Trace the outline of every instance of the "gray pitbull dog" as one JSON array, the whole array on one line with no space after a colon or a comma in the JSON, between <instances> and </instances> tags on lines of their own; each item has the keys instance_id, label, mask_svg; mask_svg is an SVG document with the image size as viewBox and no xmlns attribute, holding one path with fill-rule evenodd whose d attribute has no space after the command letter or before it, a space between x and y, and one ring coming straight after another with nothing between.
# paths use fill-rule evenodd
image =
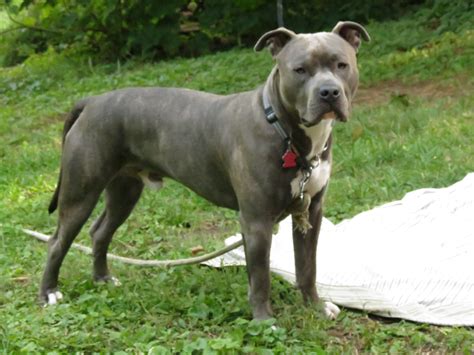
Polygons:
<instances>
[{"instance_id":1,"label":"gray pitbull dog","mask_svg":"<svg viewBox=\"0 0 474 355\"><path fill-rule=\"evenodd\" d=\"M363 26L353 22L339 22L332 31L310 34L297 34L283 27L264 34L255 45L256 52L268 46L276 64L264 85L256 90L225 96L177 88L127 88L84 99L77 103L65 122L61 166L58 185L48 211L59 210L58 227L50 241L46 265L40 290L40 298L43 303L55 304L62 296L58 289L59 270L68 249L91 213L101 194L105 190L106 208L90 229L93 242L93 276L96 281L116 281L109 273L106 255L113 234L131 213L146 183L160 187L165 177L178 181L216 205L239 211L239 215L244 242L249 283L249 299L254 319L271 318L269 258L273 226L291 213L296 226L293 235L297 285L308 303L318 302L318 294L315 286L316 268L316 250L322 215L323 196L329 179L331 162L331 132L334 121L347 121L351 110L351 102L358 84L356 53L361 39L370 40ZM337 314L337 307L326 302L325 311L330 318Z\"/></svg>"}]
</instances>

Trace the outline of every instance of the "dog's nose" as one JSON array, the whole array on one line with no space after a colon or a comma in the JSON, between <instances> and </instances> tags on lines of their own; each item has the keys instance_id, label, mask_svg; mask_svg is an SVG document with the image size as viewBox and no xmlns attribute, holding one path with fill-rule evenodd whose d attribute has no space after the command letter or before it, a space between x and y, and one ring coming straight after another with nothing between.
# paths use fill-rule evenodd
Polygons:
<instances>
[{"instance_id":1,"label":"dog's nose","mask_svg":"<svg viewBox=\"0 0 474 355\"><path fill-rule=\"evenodd\" d=\"M328 85L324 85L320 87L319 94L320 98L326 101L331 102L332 102L338 99L341 93L341 90L336 86Z\"/></svg>"}]
</instances>

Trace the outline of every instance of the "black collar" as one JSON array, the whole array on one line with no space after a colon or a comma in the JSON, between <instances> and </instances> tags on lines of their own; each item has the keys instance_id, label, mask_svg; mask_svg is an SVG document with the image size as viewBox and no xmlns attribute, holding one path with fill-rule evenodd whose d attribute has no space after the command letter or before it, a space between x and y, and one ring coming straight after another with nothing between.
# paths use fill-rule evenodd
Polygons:
<instances>
[{"instance_id":1,"label":"black collar","mask_svg":"<svg viewBox=\"0 0 474 355\"><path fill-rule=\"evenodd\" d=\"M267 85L265 85L263 89L262 96L263 106L266 119L268 123L272 124L272 125L281 137L284 143L284 147L285 151L282 157L283 162L282 167L286 169L291 168L298 167L308 171L312 170L313 167L309 161L300 153L298 149L292 141L292 137L286 132L269 101L267 90Z\"/></svg>"}]
</instances>

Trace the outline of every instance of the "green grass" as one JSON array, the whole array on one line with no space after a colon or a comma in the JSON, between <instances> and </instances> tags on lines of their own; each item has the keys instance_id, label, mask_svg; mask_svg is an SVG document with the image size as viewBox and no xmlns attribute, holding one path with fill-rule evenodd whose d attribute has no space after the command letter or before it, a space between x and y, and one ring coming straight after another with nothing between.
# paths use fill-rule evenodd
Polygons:
<instances>
[{"instance_id":1,"label":"green grass","mask_svg":"<svg viewBox=\"0 0 474 355\"><path fill-rule=\"evenodd\" d=\"M299 293L276 276L272 282L272 298L277 320L259 324L250 321L250 311L246 300L247 280L244 268L213 269L194 266L163 270L143 269L112 263L113 270L123 283L121 288L94 285L90 278L90 258L72 249L61 271L61 289L67 298L58 307L42 309L36 305L36 293L46 255L46 246L21 233L20 228L29 228L48 233L54 231L57 215L48 216L46 209L57 179L63 115L78 98L120 87L141 85L180 86L220 93L228 93L251 89L263 82L272 65L268 53L255 54L250 50L235 50L200 58L149 64L131 62L124 64L90 65L87 58L77 58L52 52L30 58L24 65L0 70L0 334L0 349L7 353L26 352L114 351L162 353L232 353L243 352L323 353L360 352L369 353L456 352L469 354L473 351L474 333L472 329L460 327L440 327L372 317L364 313L345 309L336 321L327 321L303 306ZM416 43L424 43L419 48L407 38L408 47L402 52L389 42L401 29L413 23L410 17L404 22L369 26L374 42L361 50L361 83L365 88L380 85L382 80L397 81L407 91L394 90L389 101L360 103L355 109L351 123L336 126L333 175L326 205L326 216L335 222L382 203L400 198L407 192L417 188L448 186L474 170L474 134L472 50L474 46L473 33L466 29L433 37L430 31L418 33ZM235 213L214 207L178 184L168 181L161 193L147 191L131 217L119 231L112 245L112 252L142 258L173 258L191 256L190 248L200 244L208 251L218 247L224 238L238 230ZM431 99L415 88L428 81L447 93ZM90 245L86 227L76 241ZM275 332L269 326L275 323L278 327Z\"/></svg>"}]
</instances>

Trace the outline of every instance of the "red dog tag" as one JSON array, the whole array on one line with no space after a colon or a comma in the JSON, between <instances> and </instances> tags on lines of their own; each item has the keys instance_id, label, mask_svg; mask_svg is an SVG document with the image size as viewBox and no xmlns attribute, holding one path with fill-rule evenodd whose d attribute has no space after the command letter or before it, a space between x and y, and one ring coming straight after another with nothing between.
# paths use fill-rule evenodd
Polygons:
<instances>
[{"instance_id":1,"label":"red dog tag","mask_svg":"<svg viewBox=\"0 0 474 355\"><path fill-rule=\"evenodd\" d=\"M283 163L282 167L285 168L293 168L297 166L297 160L296 162L297 157L296 153L289 147L282 157Z\"/></svg>"}]
</instances>

